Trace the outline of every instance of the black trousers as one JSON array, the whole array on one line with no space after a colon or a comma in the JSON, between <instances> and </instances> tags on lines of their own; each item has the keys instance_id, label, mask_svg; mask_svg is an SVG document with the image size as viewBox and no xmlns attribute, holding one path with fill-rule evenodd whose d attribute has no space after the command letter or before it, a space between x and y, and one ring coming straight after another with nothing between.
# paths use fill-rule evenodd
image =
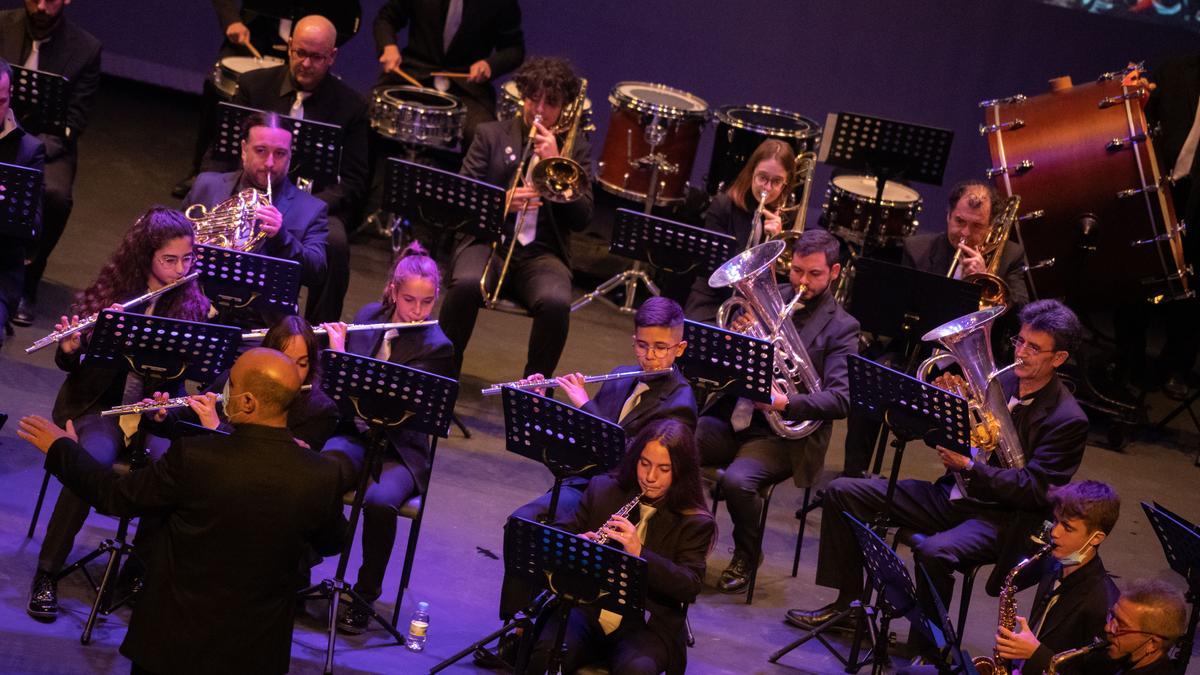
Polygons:
<instances>
[{"instance_id":1,"label":"black trousers","mask_svg":"<svg viewBox=\"0 0 1200 675\"><path fill-rule=\"evenodd\" d=\"M305 318L312 324L340 321L345 297L349 285L350 271L350 253L345 222L341 216L329 215L328 220L329 233L326 243L326 255L327 267L324 283L309 287L305 310Z\"/></svg>"},{"instance_id":2,"label":"black trousers","mask_svg":"<svg viewBox=\"0 0 1200 675\"><path fill-rule=\"evenodd\" d=\"M25 275L25 261L26 241L9 237L0 237L0 331L4 330L11 318L15 314L22 294ZM0 344L5 338L4 334L0 332Z\"/></svg>"},{"instance_id":3,"label":"black trousers","mask_svg":"<svg viewBox=\"0 0 1200 675\"><path fill-rule=\"evenodd\" d=\"M523 578L512 577L505 573L502 582L499 613L501 621L508 621L520 610L526 608L532 601L535 596L535 588ZM568 479L574 482L564 482L556 506L554 521L560 522L570 517L578 509L588 482L583 479ZM548 492L519 508L510 515L536 521L548 512L553 493Z\"/></svg>"},{"instance_id":4,"label":"black trousers","mask_svg":"<svg viewBox=\"0 0 1200 675\"><path fill-rule=\"evenodd\" d=\"M536 246L530 248L520 247L514 254L504 284L505 295L515 299L527 308L533 319L523 376L538 373L548 376L553 374L566 343L569 329L571 296L571 274L564 261L556 255ZM451 277L438 318L441 328L454 345L455 374L461 373L462 360L482 305L482 295L479 282L490 252L490 244L474 243L457 252L452 264ZM503 259L498 255L492 259L494 273L491 278L496 279Z\"/></svg>"},{"instance_id":5,"label":"black trousers","mask_svg":"<svg viewBox=\"0 0 1200 675\"><path fill-rule=\"evenodd\" d=\"M33 246L27 250L30 260L25 270L24 297L31 301L36 301L38 288L45 271L48 259L64 232L73 206L73 184L77 167L77 154L74 142L65 142L57 137L42 134L41 138L46 144L47 156L44 167L44 190L41 234Z\"/></svg>"},{"instance_id":6,"label":"black trousers","mask_svg":"<svg viewBox=\"0 0 1200 675\"><path fill-rule=\"evenodd\" d=\"M566 656L562 663L562 672L574 672L582 666L597 662L606 663L613 675L657 675L667 670L670 663L670 652L667 645L655 634L648 630L644 622L626 617L612 634L605 635L598 620L598 611L573 608L569 613L565 635ZM529 672L545 672L550 655L554 647L560 619L556 616L548 620L541 633L531 655Z\"/></svg>"}]
</instances>

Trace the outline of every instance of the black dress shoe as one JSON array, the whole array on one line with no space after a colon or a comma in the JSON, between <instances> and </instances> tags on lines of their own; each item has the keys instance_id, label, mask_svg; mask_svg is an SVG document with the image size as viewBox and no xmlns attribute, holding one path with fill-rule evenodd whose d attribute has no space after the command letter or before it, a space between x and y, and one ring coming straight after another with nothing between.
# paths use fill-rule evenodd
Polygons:
<instances>
[{"instance_id":1,"label":"black dress shoe","mask_svg":"<svg viewBox=\"0 0 1200 675\"><path fill-rule=\"evenodd\" d=\"M338 621L337 626L340 631L349 634L356 635L364 633L367 629L373 614L370 609L357 603L352 603Z\"/></svg>"},{"instance_id":2,"label":"black dress shoe","mask_svg":"<svg viewBox=\"0 0 1200 675\"><path fill-rule=\"evenodd\" d=\"M740 593L744 591L749 582L749 563L748 556L740 551L735 551L732 560L720 576L717 585L719 591L730 594Z\"/></svg>"},{"instance_id":3,"label":"black dress shoe","mask_svg":"<svg viewBox=\"0 0 1200 675\"><path fill-rule=\"evenodd\" d=\"M495 670L506 670L510 671L514 669L517 653L521 637L513 633L502 635L495 650L489 650L483 647L477 648L473 654L473 663L478 667Z\"/></svg>"},{"instance_id":4,"label":"black dress shoe","mask_svg":"<svg viewBox=\"0 0 1200 675\"><path fill-rule=\"evenodd\" d=\"M848 608L835 602L815 610L807 610L796 609L788 610L786 614L786 621L791 625L806 629L810 629L823 624L831 620L839 613ZM829 629L854 631L856 627L856 620L853 614L848 614L830 627Z\"/></svg>"},{"instance_id":5,"label":"black dress shoe","mask_svg":"<svg viewBox=\"0 0 1200 675\"><path fill-rule=\"evenodd\" d=\"M56 582L54 575L38 570L32 582L29 600L27 607L27 613L34 618L41 621L50 622L54 621L57 617L59 609Z\"/></svg>"},{"instance_id":6,"label":"black dress shoe","mask_svg":"<svg viewBox=\"0 0 1200 675\"><path fill-rule=\"evenodd\" d=\"M23 297L19 302L17 311L10 321L17 326L28 327L33 324L36 317L36 307L34 302Z\"/></svg>"},{"instance_id":7,"label":"black dress shoe","mask_svg":"<svg viewBox=\"0 0 1200 675\"><path fill-rule=\"evenodd\" d=\"M1189 392L1189 388L1184 377L1177 374L1171 374L1163 384L1163 392L1170 398L1174 400L1181 401L1186 399Z\"/></svg>"}]
</instances>

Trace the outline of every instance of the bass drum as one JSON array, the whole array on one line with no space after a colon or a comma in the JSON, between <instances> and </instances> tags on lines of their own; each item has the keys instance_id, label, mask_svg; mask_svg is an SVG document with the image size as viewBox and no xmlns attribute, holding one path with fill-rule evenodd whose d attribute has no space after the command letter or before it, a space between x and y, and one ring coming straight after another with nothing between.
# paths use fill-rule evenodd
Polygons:
<instances>
[{"instance_id":1,"label":"bass drum","mask_svg":"<svg viewBox=\"0 0 1200 675\"><path fill-rule=\"evenodd\" d=\"M211 76L211 81L221 99L227 102L232 100L236 93L239 79L247 73L257 70L283 65L284 61L279 58L265 56L261 59L245 56L227 56L219 60L214 66Z\"/></svg>"},{"instance_id":2,"label":"bass drum","mask_svg":"<svg viewBox=\"0 0 1200 675\"><path fill-rule=\"evenodd\" d=\"M521 112L523 105L523 99L514 80L510 80L501 85L497 108L497 118L502 121L517 117ZM590 135L595 129L592 111L592 102L590 98L585 97L584 104L583 116L580 122L580 131Z\"/></svg>"},{"instance_id":3,"label":"bass drum","mask_svg":"<svg viewBox=\"0 0 1200 675\"><path fill-rule=\"evenodd\" d=\"M373 92L370 113L371 128L384 137L405 143L446 148L454 147L462 137L465 115L465 108L459 99L449 94L430 89L407 86L387 86L376 88Z\"/></svg>"},{"instance_id":4,"label":"bass drum","mask_svg":"<svg viewBox=\"0 0 1200 675\"><path fill-rule=\"evenodd\" d=\"M877 180L871 176L856 174L843 174L832 178L827 194L827 201L823 207L823 218L827 230L848 243L852 243L860 247L883 248L902 245L904 239L916 232L918 225L917 217L922 208L922 198L915 190L899 183L888 180L885 186L882 201L883 212L881 225L876 227L874 220Z\"/></svg>"},{"instance_id":5,"label":"bass drum","mask_svg":"<svg viewBox=\"0 0 1200 675\"><path fill-rule=\"evenodd\" d=\"M648 194L652 169L643 160L653 154L660 155L666 165L659 169L656 203L660 205L681 203L686 197L686 187L691 174L703 127L708 118L708 106L704 100L688 92L660 84L630 81L617 83L608 97L612 110L599 165L599 184L606 190L625 199L644 201Z\"/></svg>"},{"instance_id":6,"label":"bass drum","mask_svg":"<svg viewBox=\"0 0 1200 675\"><path fill-rule=\"evenodd\" d=\"M1163 301L1190 295L1180 230L1171 196L1161 173L1143 110L1143 88L1122 85L1123 72L1107 74L1096 81L1028 98L1020 96L981 102L986 120L980 131L987 137L993 164L987 173L1003 196L1020 195L1022 213L1014 229L1025 252L1031 294L1040 298L1064 296L1076 304L1110 306L1116 302Z\"/></svg>"},{"instance_id":7,"label":"bass drum","mask_svg":"<svg viewBox=\"0 0 1200 675\"><path fill-rule=\"evenodd\" d=\"M822 129L818 123L797 113L757 104L723 106L716 111L717 129L706 184L709 193L715 195L734 180L754 151L765 139L774 138L786 142L794 148L796 155L816 150L820 141ZM803 186L797 185L797 195Z\"/></svg>"}]
</instances>

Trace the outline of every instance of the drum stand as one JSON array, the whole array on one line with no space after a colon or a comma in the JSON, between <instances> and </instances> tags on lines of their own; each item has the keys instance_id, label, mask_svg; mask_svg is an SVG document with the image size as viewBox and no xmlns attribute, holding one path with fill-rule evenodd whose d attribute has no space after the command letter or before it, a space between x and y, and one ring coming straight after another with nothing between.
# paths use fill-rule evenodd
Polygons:
<instances>
[{"instance_id":1,"label":"drum stand","mask_svg":"<svg viewBox=\"0 0 1200 675\"><path fill-rule=\"evenodd\" d=\"M603 282L592 291L583 295L571 305L571 312L576 311L596 299L602 300L622 312L631 314L635 312L637 289L640 281L651 295L656 296L661 295L660 291L641 262L635 262L633 266ZM656 152L656 148L665 140L666 131L664 126L659 123L657 118L647 126L644 136L650 147L650 153L630 163L635 166L643 169L648 167L651 171L646 195L643 201L644 207L643 213L650 216L657 199L659 173L672 174L678 172L680 166L667 160L666 156ZM623 304L619 306L604 296L621 286L625 287L625 296Z\"/></svg>"}]
</instances>

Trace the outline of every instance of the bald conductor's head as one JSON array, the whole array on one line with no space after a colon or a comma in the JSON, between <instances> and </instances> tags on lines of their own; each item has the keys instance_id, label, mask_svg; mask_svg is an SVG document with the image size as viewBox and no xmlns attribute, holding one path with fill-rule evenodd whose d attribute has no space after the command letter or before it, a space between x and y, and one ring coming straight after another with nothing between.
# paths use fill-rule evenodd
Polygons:
<instances>
[{"instance_id":1,"label":"bald conductor's head","mask_svg":"<svg viewBox=\"0 0 1200 675\"><path fill-rule=\"evenodd\" d=\"M267 426L285 426L288 409L299 391L301 379L298 369L290 358L275 349L255 348L247 351L238 358L230 372L228 395L224 403L226 414L231 422L246 424L259 424Z\"/></svg>"}]
</instances>

